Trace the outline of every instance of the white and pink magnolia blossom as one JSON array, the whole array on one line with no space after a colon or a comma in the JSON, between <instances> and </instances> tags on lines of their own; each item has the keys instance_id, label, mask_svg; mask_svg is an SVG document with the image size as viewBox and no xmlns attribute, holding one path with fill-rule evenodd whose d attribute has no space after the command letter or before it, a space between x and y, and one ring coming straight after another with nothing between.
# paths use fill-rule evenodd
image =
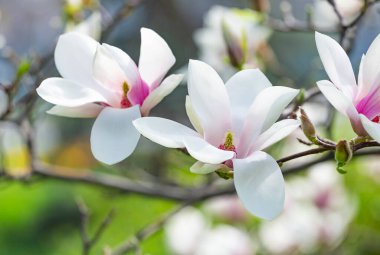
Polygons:
<instances>
[{"instance_id":1,"label":"white and pink magnolia blossom","mask_svg":"<svg viewBox=\"0 0 380 255\"><path fill-rule=\"evenodd\" d=\"M100 44L90 37L74 32L61 35L58 41L55 51L55 64L63 78L49 78L43 81L37 90L40 97L49 102L56 105L47 112L51 114L69 117L96 117L91 134L91 147L94 157L107 164L114 164L128 157L134 150L139 139L140 135L134 127L132 121L143 116L148 115L150 110L156 105L176 87L182 79L183 75L171 75L163 80L165 75L175 62L175 58L166 42L154 31L146 28L141 28L141 46L139 63L138 68L130 57L120 49L107 44Z\"/></svg>"},{"instance_id":2,"label":"white and pink magnolia blossom","mask_svg":"<svg viewBox=\"0 0 380 255\"><path fill-rule=\"evenodd\" d=\"M325 35L316 32L316 42L318 51L325 69L331 81L325 80L317 82L318 87L330 103L340 112L349 118L354 131L360 136L370 136L380 143L380 67L379 63L380 55L380 35L375 39L370 46L366 54L362 57L359 69L358 80L357 82L348 56L341 46L333 39Z\"/></svg>"},{"instance_id":3,"label":"white and pink magnolia blossom","mask_svg":"<svg viewBox=\"0 0 380 255\"><path fill-rule=\"evenodd\" d=\"M188 74L188 96L186 102L186 108L188 116L196 131L173 121L155 117L148 117L139 119L132 122L142 135L155 142L170 148L185 148L191 156L198 160L190 169L194 173L206 174L223 168L232 168L234 172L234 183L238 195L247 209L253 214L266 219L273 219L282 211L284 199L284 180L280 168L274 159L262 150L266 148L288 135L299 126L299 121L291 119L286 119L275 123L283 110L293 99L297 95L298 90L279 86L273 87L264 74L257 69L249 69L238 72L225 85L215 70L208 65L200 61L190 60Z\"/></svg>"}]
</instances>

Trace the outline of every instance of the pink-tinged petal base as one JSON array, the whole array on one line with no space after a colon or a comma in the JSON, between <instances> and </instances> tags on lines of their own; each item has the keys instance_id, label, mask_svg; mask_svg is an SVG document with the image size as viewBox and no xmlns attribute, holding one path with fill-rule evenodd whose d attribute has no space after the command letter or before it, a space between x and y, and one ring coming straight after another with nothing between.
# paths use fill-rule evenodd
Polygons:
<instances>
[{"instance_id":1,"label":"pink-tinged petal base","mask_svg":"<svg viewBox=\"0 0 380 255\"><path fill-rule=\"evenodd\" d=\"M380 114L380 87L378 87L378 88L362 99L360 100L356 106L358 113L365 115L368 119L372 120Z\"/></svg>"},{"instance_id":2,"label":"pink-tinged petal base","mask_svg":"<svg viewBox=\"0 0 380 255\"><path fill-rule=\"evenodd\" d=\"M322 93L331 104L341 113L349 118L354 131L357 135L365 136L366 134L359 117L359 114L354 105L353 102L329 81L325 80L316 82L318 87Z\"/></svg>"},{"instance_id":3,"label":"pink-tinged petal base","mask_svg":"<svg viewBox=\"0 0 380 255\"><path fill-rule=\"evenodd\" d=\"M130 102L134 105L138 105L142 106L145 99L146 99L150 92L149 93L149 88L147 84L143 81L141 79L141 81L135 84L135 86L131 87L130 90L127 95Z\"/></svg>"},{"instance_id":4,"label":"pink-tinged petal base","mask_svg":"<svg viewBox=\"0 0 380 255\"><path fill-rule=\"evenodd\" d=\"M145 116L149 115L150 110L156 106L159 103L177 87L182 80L184 75L180 74L174 74L165 78L163 82L156 89L152 90L149 94L145 99L141 107L141 112L143 116Z\"/></svg>"}]
</instances>

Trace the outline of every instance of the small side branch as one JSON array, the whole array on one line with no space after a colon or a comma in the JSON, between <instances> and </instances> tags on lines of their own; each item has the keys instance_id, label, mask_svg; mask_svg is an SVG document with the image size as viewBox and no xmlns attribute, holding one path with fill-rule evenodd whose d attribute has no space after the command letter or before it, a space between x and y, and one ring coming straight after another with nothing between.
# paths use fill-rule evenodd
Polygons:
<instances>
[{"instance_id":1,"label":"small side branch","mask_svg":"<svg viewBox=\"0 0 380 255\"><path fill-rule=\"evenodd\" d=\"M99 226L96 230L95 233L92 238L88 235L87 229L89 218L89 211L87 207L84 203L83 201L78 199L77 201L77 205L80 213L80 228L82 243L82 255L86 255L90 254L90 251L93 246L97 243L101 236L102 235L113 218L115 212L114 209L110 210Z\"/></svg>"},{"instance_id":2,"label":"small side branch","mask_svg":"<svg viewBox=\"0 0 380 255\"><path fill-rule=\"evenodd\" d=\"M143 241L161 229L166 222L172 217L186 207L196 201L192 200L194 201L189 201L182 204L170 212L166 214L161 217L156 221L148 225L140 230L132 237L128 239L115 248L112 252L106 254L115 255L121 255L126 253L137 249L139 245L139 243Z\"/></svg>"}]
</instances>

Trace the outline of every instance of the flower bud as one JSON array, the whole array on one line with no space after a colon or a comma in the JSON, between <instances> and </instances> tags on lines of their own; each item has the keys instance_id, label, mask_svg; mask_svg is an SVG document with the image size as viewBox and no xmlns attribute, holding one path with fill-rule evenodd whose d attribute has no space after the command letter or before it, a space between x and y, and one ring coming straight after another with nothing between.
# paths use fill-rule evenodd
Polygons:
<instances>
[{"instance_id":1,"label":"flower bud","mask_svg":"<svg viewBox=\"0 0 380 255\"><path fill-rule=\"evenodd\" d=\"M236 38L226 23L226 22L223 21L222 26L223 37L227 48L227 51L230 64L234 67L238 69L242 69L246 59L247 45L247 36L245 32L246 31L242 31L241 41L239 41L239 38Z\"/></svg>"},{"instance_id":2,"label":"flower bud","mask_svg":"<svg viewBox=\"0 0 380 255\"><path fill-rule=\"evenodd\" d=\"M352 159L352 150L350 145L348 141L344 140L342 140L337 143L335 151L335 159L337 163L337 171L340 173L347 173L341 168L345 165Z\"/></svg>"},{"instance_id":3,"label":"flower bud","mask_svg":"<svg viewBox=\"0 0 380 255\"><path fill-rule=\"evenodd\" d=\"M312 123L304 110L300 107L300 115L301 127L305 135L311 142L316 143L316 131L313 124Z\"/></svg>"}]
</instances>

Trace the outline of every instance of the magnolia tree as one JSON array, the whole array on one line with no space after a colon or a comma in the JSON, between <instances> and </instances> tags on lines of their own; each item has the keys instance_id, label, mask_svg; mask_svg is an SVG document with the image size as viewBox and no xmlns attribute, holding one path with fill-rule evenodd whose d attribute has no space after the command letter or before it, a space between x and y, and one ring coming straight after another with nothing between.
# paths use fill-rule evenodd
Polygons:
<instances>
[{"instance_id":1,"label":"magnolia tree","mask_svg":"<svg viewBox=\"0 0 380 255\"><path fill-rule=\"evenodd\" d=\"M375 147L380 147L380 66L380 37L375 38L362 58L357 76L355 74L348 55L360 22L377 1L315 1L306 15L310 16L306 21L295 19L290 3L281 3L282 19L271 17L269 2L253 0L252 9L242 9L213 6L206 15L205 26L194 34L195 41L200 48L200 60L190 59L184 68L171 74L178 52L172 51L165 37L152 29L143 27L139 28L141 37L140 54L137 63L122 49L103 42L120 22L143 3L139 1L127 1L114 13L106 17L101 3L93 1L66 1L65 6L65 32L58 38L54 51L41 58L16 61L17 71L15 79L9 84L1 84L2 101L1 126L2 178L29 182L37 177L85 183L113 190L176 201L180 205L117 245L103 244L103 254L123 254L133 250L139 251L140 243L163 227L169 249L176 254L252 254L256 252L265 252L282 254L307 253L322 247L335 247L341 240L357 208L342 184L347 165L355 158L380 153ZM51 114L66 118L94 118L93 126L88 134L92 157L98 161L100 170L92 169L79 172L49 163L36 153L35 112L39 115ZM314 80L314 85L307 89L296 83L292 87L284 86L282 64L268 42L271 34L278 32L308 32L313 36L320 59L328 78L324 80ZM206 182L190 186L154 175L130 175L117 174L112 170L115 164L129 160L145 149L137 144L141 135L152 142L179 152L175 155L192 175L201 175ZM182 103L192 127L182 124L163 114L158 117L150 112L180 85L187 86L187 96ZM89 254L107 227L112 224L113 211L109 213L92 235L87 232L89 214L84 202L78 202L83 254ZM331 131L334 115L334 108L348 120L355 135L334 140ZM53 60L58 73L55 78L43 73ZM250 219L254 219L257 231L252 236L247 229L236 225L247 225ZM288 180L283 176L306 170L306 175ZM23 79L26 75L34 80L33 86L24 88ZM226 222L213 227L208 215ZM54 104L46 113L40 110L46 106L42 101ZM153 160L154 154L144 155L144 161ZM198 202L203 202L201 207L196 209L190 206ZM137 166L127 172L140 171ZM285 154L278 152L278 148L284 148ZM326 19L332 19L331 25L326 24Z\"/></svg>"}]
</instances>

